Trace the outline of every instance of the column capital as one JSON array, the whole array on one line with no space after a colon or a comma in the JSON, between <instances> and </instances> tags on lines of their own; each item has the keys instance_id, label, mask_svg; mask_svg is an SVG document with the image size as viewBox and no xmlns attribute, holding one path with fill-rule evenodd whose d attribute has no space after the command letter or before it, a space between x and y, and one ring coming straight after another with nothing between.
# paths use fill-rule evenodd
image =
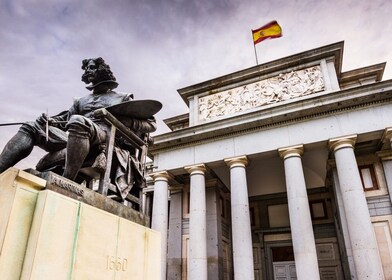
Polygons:
<instances>
[{"instance_id":1,"label":"column capital","mask_svg":"<svg viewBox=\"0 0 392 280\"><path fill-rule=\"evenodd\" d=\"M161 171L155 172L154 173L150 173L149 176L151 176L153 178L154 182L160 181L164 181L168 182L169 180L174 178L173 175L165 170Z\"/></svg>"},{"instance_id":2,"label":"column capital","mask_svg":"<svg viewBox=\"0 0 392 280\"><path fill-rule=\"evenodd\" d=\"M191 175L197 174L201 174L203 175L205 174L207 170L205 164L198 164L194 165L186 166L183 168Z\"/></svg>"},{"instance_id":3,"label":"column capital","mask_svg":"<svg viewBox=\"0 0 392 280\"><path fill-rule=\"evenodd\" d=\"M336 138L329 139L328 143L329 149L333 151L334 152L339 149L342 148L347 147L354 148L357 138L357 136L356 134L352 134L354 135L350 135Z\"/></svg>"},{"instance_id":4,"label":"column capital","mask_svg":"<svg viewBox=\"0 0 392 280\"><path fill-rule=\"evenodd\" d=\"M392 160L392 151L390 150L384 150L376 152L376 155L383 161Z\"/></svg>"},{"instance_id":5,"label":"column capital","mask_svg":"<svg viewBox=\"0 0 392 280\"><path fill-rule=\"evenodd\" d=\"M278 149L279 156L284 160L290 157L300 157L303 155L304 149L303 145L301 144L302 145L298 145L281 148Z\"/></svg>"},{"instance_id":6,"label":"column capital","mask_svg":"<svg viewBox=\"0 0 392 280\"><path fill-rule=\"evenodd\" d=\"M386 143L387 141L391 141L392 137L392 127L388 127L390 128L385 128L385 130L384 131L381 139L382 143Z\"/></svg>"},{"instance_id":7,"label":"column capital","mask_svg":"<svg viewBox=\"0 0 392 280\"><path fill-rule=\"evenodd\" d=\"M247 156L243 155L244 156L240 156L224 159L225 163L231 168L236 167L243 167L247 166L249 162L247 158Z\"/></svg>"}]
</instances>

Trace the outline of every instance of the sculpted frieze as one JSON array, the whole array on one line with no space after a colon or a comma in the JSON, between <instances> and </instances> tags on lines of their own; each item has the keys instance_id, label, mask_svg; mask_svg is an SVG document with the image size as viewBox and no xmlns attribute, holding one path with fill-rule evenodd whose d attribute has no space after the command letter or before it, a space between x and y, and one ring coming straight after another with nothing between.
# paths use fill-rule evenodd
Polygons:
<instances>
[{"instance_id":1,"label":"sculpted frieze","mask_svg":"<svg viewBox=\"0 0 392 280\"><path fill-rule=\"evenodd\" d=\"M229 115L248 110L264 105L271 104L323 91L325 87L324 81L320 65L300 70L287 73L282 73L277 76L239 87L217 93L199 98L199 120L205 121L217 117Z\"/></svg>"}]
</instances>

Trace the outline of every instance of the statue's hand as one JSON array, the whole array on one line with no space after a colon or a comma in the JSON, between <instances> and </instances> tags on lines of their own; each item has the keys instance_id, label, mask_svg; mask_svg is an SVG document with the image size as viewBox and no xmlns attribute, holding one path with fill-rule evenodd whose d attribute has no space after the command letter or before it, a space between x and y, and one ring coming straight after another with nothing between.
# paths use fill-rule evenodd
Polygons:
<instances>
[{"instance_id":1,"label":"statue's hand","mask_svg":"<svg viewBox=\"0 0 392 280\"><path fill-rule=\"evenodd\" d=\"M55 119L48 117L46 113L42 113L42 115L37 118L36 121L36 122L40 124L44 124L48 123L50 125L55 124Z\"/></svg>"},{"instance_id":2,"label":"statue's hand","mask_svg":"<svg viewBox=\"0 0 392 280\"><path fill-rule=\"evenodd\" d=\"M37 118L36 121L37 123L43 125L41 124L46 124L48 120L48 117L46 113L42 113L42 115Z\"/></svg>"}]
</instances>

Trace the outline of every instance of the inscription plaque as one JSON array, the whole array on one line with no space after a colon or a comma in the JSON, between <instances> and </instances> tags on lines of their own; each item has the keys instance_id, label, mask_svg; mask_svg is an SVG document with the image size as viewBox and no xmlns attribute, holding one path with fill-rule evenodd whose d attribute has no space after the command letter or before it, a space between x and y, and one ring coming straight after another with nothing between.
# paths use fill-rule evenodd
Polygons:
<instances>
[{"instance_id":1,"label":"inscription plaque","mask_svg":"<svg viewBox=\"0 0 392 280\"><path fill-rule=\"evenodd\" d=\"M329 243L327 244L316 244L316 248L318 259L319 260L333 260L335 259L334 248L333 244Z\"/></svg>"}]
</instances>

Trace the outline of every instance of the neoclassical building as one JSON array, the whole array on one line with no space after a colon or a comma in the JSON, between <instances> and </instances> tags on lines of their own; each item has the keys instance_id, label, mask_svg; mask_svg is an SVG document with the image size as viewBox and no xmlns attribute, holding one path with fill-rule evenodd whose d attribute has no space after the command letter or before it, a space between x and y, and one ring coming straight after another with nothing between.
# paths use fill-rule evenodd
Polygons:
<instances>
[{"instance_id":1,"label":"neoclassical building","mask_svg":"<svg viewBox=\"0 0 392 280\"><path fill-rule=\"evenodd\" d=\"M152 227L162 233L162 279L234 279L238 280L259 279L392 279L392 209L391 204L392 182L392 80L382 81L385 62L342 73L343 41L246 69L178 90L181 97L189 107L189 113L164 120L172 132L156 136L154 144L150 149L154 167L151 177L151 185L144 191L150 206Z\"/></svg>"}]
</instances>

